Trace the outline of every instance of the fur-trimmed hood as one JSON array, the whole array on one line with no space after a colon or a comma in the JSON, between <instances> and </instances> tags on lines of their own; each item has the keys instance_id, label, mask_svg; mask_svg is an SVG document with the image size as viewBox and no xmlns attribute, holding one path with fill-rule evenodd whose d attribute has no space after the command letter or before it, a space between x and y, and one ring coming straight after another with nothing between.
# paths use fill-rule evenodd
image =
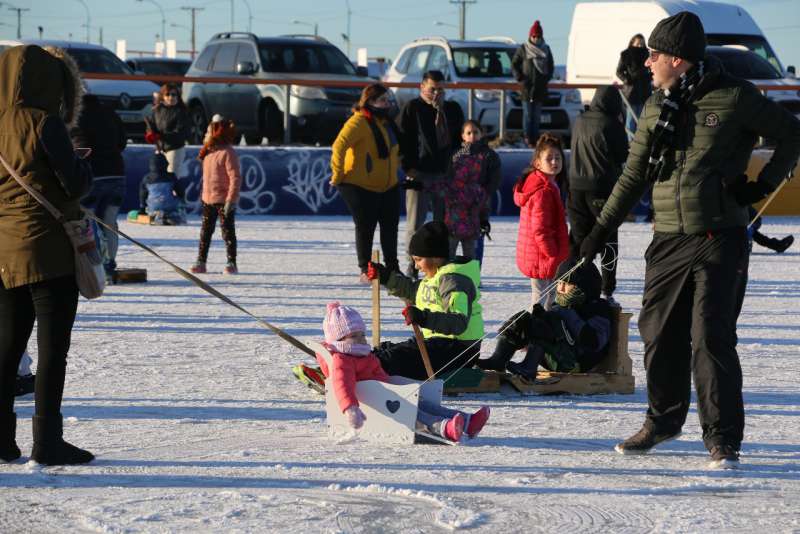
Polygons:
<instances>
[{"instance_id":1,"label":"fur-trimmed hood","mask_svg":"<svg viewBox=\"0 0 800 534\"><path fill-rule=\"evenodd\" d=\"M24 45L11 48L0 54L0 111L16 106L38 108L50 114L61 116L69 128L75 126L79 115L82 95L84 91L78 68L75 62L63 49L48 46L46 50L36 45Z\"/></svg>"}]
</instances>

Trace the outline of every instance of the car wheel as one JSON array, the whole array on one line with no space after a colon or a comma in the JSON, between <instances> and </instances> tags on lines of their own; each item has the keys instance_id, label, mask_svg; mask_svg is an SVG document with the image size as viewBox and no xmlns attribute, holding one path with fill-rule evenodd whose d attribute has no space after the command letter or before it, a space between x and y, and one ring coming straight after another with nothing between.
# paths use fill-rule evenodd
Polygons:
<instances>
[{"instance_id":1,"label":"car wheel","mask_svg":"<svg viewBox=\"0 0 800 534\"><path fill-rule=\"evenodd\" d=\"M267 137L269 145L282 144L284 136L283 121L283 114L278 108L274 101L270 100L262 104L261 113L261 120L260 122L263 136Z\"/></svg>"},{"instance_id":2,"label":"car wheel","mask_svg":"<svg viewBox=\"0 0 800 534\"><path fill-rule=\"evenodd\" d=\"M189 143L195 145L202 145L205 135L207 127L207 122L205 112L201 104L193 104L190 109L190 126Z\"/></svg>"}]
</instances>

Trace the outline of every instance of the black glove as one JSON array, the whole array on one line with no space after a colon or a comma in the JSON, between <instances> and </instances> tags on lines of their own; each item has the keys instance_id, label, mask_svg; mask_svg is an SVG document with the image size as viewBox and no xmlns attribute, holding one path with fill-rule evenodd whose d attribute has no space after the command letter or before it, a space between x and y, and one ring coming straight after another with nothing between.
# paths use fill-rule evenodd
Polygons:
<instances>
[{"instance_id":1,"label":"black glove","mask_svg":"<svg viewBox=\"0 0 800 534\"><path fill-rule=\"evenodd\" d=\"M489 221L487 220L481 220L480 223L480 234L485 237L491 241L490 230L491 232L491 225Z\"/></svg>"},{"instance_id":2,"label":"black glove","mask_svg":"<svg viewBox=\"0 0 800 534\"><path fill-rule=\"evenodd\" d=\"M402 313L405 318L405 325L412 325L425 326L427 319L427 312L412 305L407 305L402 311Z\"/></svg>"},{"instance_id":3,"label":"black glove","mask_svg":"<svg viewBox=\"0 0 800 534\"><path fill-rule=\"evenodd\" d=\"M407 190L411 190L420 191L424 189L424 184L420 181L413 179L408 179L408 178L400 183L401 187Z\"/></svg>"},{"instance_id":4,"label":"black glove","mask_svg":"<svg viewBox=\"0 0 800 534\"><path fill-rule=\"evenodd\" d=\"M746 178L728 186L728 190L734 197L739 205L746 206L757 203L767 197L772 192L773 187L766 183L759 180L754 182L746 181Z\"/></svg>"},{"instance_id":5,"label":"black glove","mask_svg":"<svg viewBox=\"0 0 800 534\"><path fill-rule=\"evenodd\" d=\"M502 324L499 330L499 335L506 339L506 341L518 349L520 349L528 344L531 315L527 310L517 312L513 315Z\"/></svg>"},{"instance_id":6,"label":"black glove","mask_svg":"<svg viewBox=\"0 0 800 534\"><path fill-rule=\"evenodd\" d=\"M610 232L600 224L596 223L588 235L585 237L580 246L580 255L584 260L585 265L593 262L595 257L603 251L607 239Z\"/></svg>"},{"instance_id":7,"label":"black glove","mask_svg":"<svg viewBox=\"0 0 800 534\"><path fill-rule=\"evenodd\" d=\"M367 276L370 280L378 279L381 284L385 285L388 281L390 274L390 269L384 265L380 263L370 261L368 265Z\"/></svg>"},{"instance_id":8,"label":"black glove","mask_svg":"<svg viewBox=\"0 0 800 534\"><path fill-rule=\"evenodd\" d=\"M537 303L533 306L531 313L532 316L538 318L543 318L546 313L546 311L541 304Z\"/></svg>"}]
</instances>

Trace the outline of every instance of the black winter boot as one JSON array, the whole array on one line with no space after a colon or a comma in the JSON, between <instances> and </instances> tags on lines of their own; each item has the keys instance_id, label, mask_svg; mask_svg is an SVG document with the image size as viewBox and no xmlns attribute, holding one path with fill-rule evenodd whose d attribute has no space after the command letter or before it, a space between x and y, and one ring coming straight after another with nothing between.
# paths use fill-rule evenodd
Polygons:
<instances>
[{"instance_id":1,"label":"black winter boot","mask_svg":"<svg viewBox=\"0 0 800 534\"><path fill-rule=\"evenodd\" d=\"M493 353L489 358L476 360L475 365L481 369L504 372L508 363L511 359L517 350L517 346L502 335L497 337L497 344Z\"/></svg>"},{"instance_id":2,"label":"black winter boot","mask_svg":"<svg viewBox=\"0 0 800 534\"><path fill-rule=\"evenodd\" d=\"M6 414L0 415L0 461L7 462L11 462L21 457L21 452L15 441L16 423L16 413L12 412Z\"/></svg>"},{"instance_id":3,"label":"black winter boot","mask_svg":"<svg viewBox=\"0 0 800 534\"><path fill-rule=\"evenodd\" d=\"M34 443L31 458L42 465L67 465L88 463L94 459L94 455L88 451L79 448L63 440L63 419L61 415L51 417L37 416L33 415L33 435Z\"/></svg>"},{"instance_id":4,"label":"black winter boot","mask_svg":"<svg viewBox=\"0 0 800 534\"><path fill-rule=\"evenodd\" d=\"M528 346L525 358L520 363L509 362L506 369L513 374L518 375L527 380L533 382L536 378L539 364L544 354L544 350L540 345L532 344Z\"/></svg>"}]
</instances>

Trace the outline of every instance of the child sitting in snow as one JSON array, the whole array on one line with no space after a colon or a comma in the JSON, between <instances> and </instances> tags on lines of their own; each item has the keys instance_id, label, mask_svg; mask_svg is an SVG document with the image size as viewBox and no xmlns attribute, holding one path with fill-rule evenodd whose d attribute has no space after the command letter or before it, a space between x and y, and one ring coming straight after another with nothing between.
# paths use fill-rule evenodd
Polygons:
<instances>
[{"instance_id":1,"label":"child sitting in snow","mask_svg":"<svg viewBox=\"0 0 800 534\"><path fill-rule=\"evenodd\" d=\"M611 330L611 305L604 299L600 298L601 277L595 265L590 263L582 265L557 283L555 303L548 312L539 304L534 305L533 312L524 311L516 313L501 326L495 351L490 358L480 360L476 363L481 369L501 371L507 370L528 380L534 380L540 364L548 370L562 372L588 372L607 355ZM560 264L556 273L556 279L560 279L576 265L575 259L567 259ZM524 360L518 364L510 361L515 352L526 347L527 351Z\"/></svg>"},{"instance_id":2,"label":"child sitting in snow","mask_svg":"<svg viewBox=\"0 0 800 534\"><path fill-rule=\"evenodd\" d=\"M317 359L327 380L327 386L333 388L339 407L346 416L351 427L358 430L363 424L365 416L359 407L359 402L356 396L356 382L363 380L375 380L383 382L390 382L390 377L383 369L380 362L372 352L365 336L366 327L362 317L355 309L333 302L328 304L323 326L325 341L324 345L332 354L332 369L328 368L324 358L317 354ZM476 437L488 419L490 411L486 405L471 415L420 399L417 420L417 426L451 441L459 442L464 431L470 439Z\"/></svg>"},{"instance_id":3,"label":"child sitting in snow","mask_svg":"<svg viewBox=\"0 0 800 534\"><path fill-rule=\"evenodd\" d=\"M150 172L143 179L140 185L140 213L148 213L151 218L151 224L176 225L186 223L184 200L185 193L175 174L167 171L168 165L167 160L163 153L157 152L151 158L149 166Z\"/></svg>"}]
</instances>

